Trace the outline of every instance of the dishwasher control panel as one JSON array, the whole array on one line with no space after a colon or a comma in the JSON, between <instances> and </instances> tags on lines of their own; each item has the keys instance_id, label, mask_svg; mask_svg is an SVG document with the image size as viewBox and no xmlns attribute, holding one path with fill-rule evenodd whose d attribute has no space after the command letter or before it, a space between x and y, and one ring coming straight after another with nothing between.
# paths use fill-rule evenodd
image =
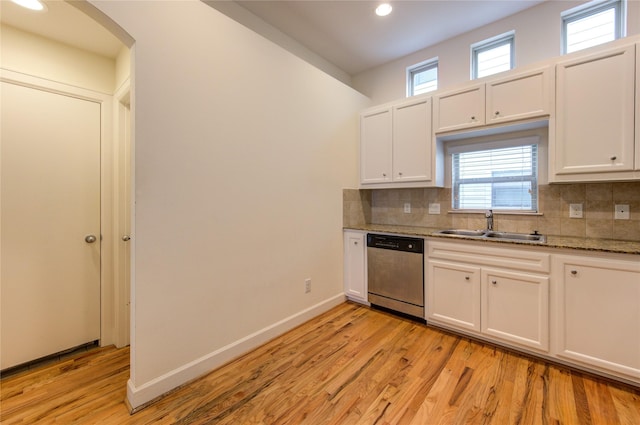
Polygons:
<instances>
[{"instance_id":1,"label":"dishwasher control panel","mask_svg":"<svg viewBox=\"0 0 640 425\"><path fill-rule=\"evenodd\" d=\"M394 250L407 252L420 253L424 253L424 240L422 239L406 237L382 235L380 234L367 234L367 247Z\"/></svg>"}]
</instances>

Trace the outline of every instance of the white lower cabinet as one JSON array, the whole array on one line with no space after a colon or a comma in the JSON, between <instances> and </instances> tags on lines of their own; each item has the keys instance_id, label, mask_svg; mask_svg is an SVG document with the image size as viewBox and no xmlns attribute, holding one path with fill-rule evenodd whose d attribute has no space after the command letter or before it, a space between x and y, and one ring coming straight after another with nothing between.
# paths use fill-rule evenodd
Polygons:
<instances>
[{"instance_id":1,"label":"white lower cabinet","mask_svg":"<svg viewBox=\"0 0 640 425\"><path fill-rule=\"evenodd\" d=\"M522 251L461 243L430 241L428 245L428 254L426 288L427 322L477 334L488 339L545 352L549 351L549 254L532 251ZM506 267L495 267L503 263Z\"/></svg>"},{"instance_id":2,"label":"white lower cabinet","mask_svg":"<svg viewBox=\"0 0 640 425\"><path fill-rule=\"evenodd\" d=\"M537 349L543 351L549 351L549 277L519 272L515 272L495 269L482 269L481 278L481 333L512 343Z\"/></svg>"},{"instance_id":3,"label":"white lower cabinet","mask_svg":"<svg viewBox=\"0 0 640 425\"><path fill-rule=\"evenodd\" d=\"M463 264L434 260L429 260L427 267L427 321L432 320L454 326L461 329L480 332L480 268Z\"/></svg>"},{"instance_id":4,"label":"white lower cabinet","mask_svg":"<svg viewBox=\"0 0 640 425\"><path fill-rule=\"evenodd\" d=\"M363 303L367 303L367 287L366 264L366 233L355 231L344 231L344 287L345 295L351 300Z\"/></svg>"},{"instance_id":5,"label":"white lower cabinet","mask_svg":"<svg viewBox=\"0 0 640 425\"><path fill-rule=\"evenodd\" d=\"M558 358L589 366L640 382L640 262L637 258L632 258L628 261L622 261L617 259L559 255L554 258L554 273L556 289L555 298L556 304L555 332Z\"/></svg>"}]
</instances>

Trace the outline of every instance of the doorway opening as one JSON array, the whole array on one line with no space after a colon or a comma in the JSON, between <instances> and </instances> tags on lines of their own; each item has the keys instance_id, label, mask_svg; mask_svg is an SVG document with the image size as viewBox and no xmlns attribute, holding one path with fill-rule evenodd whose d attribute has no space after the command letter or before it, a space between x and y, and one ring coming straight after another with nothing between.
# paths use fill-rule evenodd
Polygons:
<instances>
[{"instance_id":1,"label":"doorway opening","mask_svg":"<svg viewBox=\"0 0 640 425\"><path fill-rule=\"evenodd\" d=\"M130 51L133 41L123 30L115 31L109 26L110 37L126 35L125 42L121 42L117 55L106 56L92 51L88 46L71 46L55 34L41 34L24 13L17 18L11 8L15 6L9 2L2 2L1 18L3 43L3 66L11 67L11 71L0 68L2 84L37 91L47 96L55 96L98 105L99 113L98 194L98 228L81 235L81 247L95 250L90 260L98 269L98 329L97 340L101 346L113 344L121 347L129 344L130 241L131 191L127 185L131 184L130 152L125 150L131 149L131 90L129 77L131 73ZM104 20L96 18L102 14L87 2L51 2L48 7L63 10L64 22L58 23L57 27L74 28L75 18L89 22L105 31ZM95 345L96 338L89 336L82 344L69 343L60 351L51 352L55 357L80 347L86 348ZM11 279L3 275L2 285L3 299ZM33 359L24 357L20 362L26 364L41 357L39 351ZM3 229L12 227L2 213ZM20 321L3 319L1 323L14 323L24 326ZM3 250L1 262L12 261ZM67 193L62 191L55 194L62 201ZM52 239L44 236L38 243L46 244ZM63 120L65 126L76 128L69 120ZM85 33L78 40L91 39ZM3 244L8 232L2 231ZM48 24L46 31L57 28ZM3 186L3 214L5 197ZM15 256L23 260L28 256ZM38 57L36 68L33 59ZM83 28L87 25L76 25Z\"/></svg>"}]
</instances>

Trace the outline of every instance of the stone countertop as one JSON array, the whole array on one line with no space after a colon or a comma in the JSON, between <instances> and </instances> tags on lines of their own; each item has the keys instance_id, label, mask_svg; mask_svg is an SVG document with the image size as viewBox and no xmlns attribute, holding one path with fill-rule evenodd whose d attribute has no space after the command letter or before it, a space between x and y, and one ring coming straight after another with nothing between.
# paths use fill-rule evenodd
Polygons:
<instances>
[{"instance_id":1,"label":"stone countertop","mask_svg":"<svg viewBox=\"0 0 640 425\"><path fill-rule=\"evenodd\" d=\"M547 236L545 243L535 243L524 241L498 240L486 238L479 238L459 236L452 237L450 236L437 234L436 232L444 229L412 226L367 224L359 226L351 226L344 228L347 230L357 230L371 232L389 233L410 236L429 237L458 240L463 239L479 241L489 243L502 243L555 248L565 248L592 251L631 254L640 255L640 241L626 241L620 240L554 236Z\"/></svg>"}]
</instances>

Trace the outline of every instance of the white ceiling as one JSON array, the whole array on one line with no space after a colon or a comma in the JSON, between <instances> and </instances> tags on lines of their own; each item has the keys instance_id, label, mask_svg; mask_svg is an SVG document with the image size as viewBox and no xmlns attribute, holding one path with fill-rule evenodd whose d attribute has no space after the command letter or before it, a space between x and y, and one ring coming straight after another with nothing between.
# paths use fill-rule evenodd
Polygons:
<instances>
[{"instance_id":1,"label":"white ceiling","mask_svg":"<svg viewBox=\"0 0 640 425\"><path fill-rule=\"evenodd\" d=\"M347 73L352 75L404 56L537 5L546 0L388 0L393 7L392 13L385 17L375 16L374 9L383 1L359 0L324 0L272 1L268 0L250 1L236 0L237 3Z\"/></svg>"},{"instance_id":2,"label":"white ceiling","mask_svg":"<svg viewBox=\"0 0 640 425\"><path fill-rule=\"evenodd\" d=\"M538 4L546 0L391 0L394 9L391 15L380 19L373 11L380 1L360 0L349 0L245 1L239 0L235 2L348 74L353 75L414 52L447 39L503 18ZM45 13L36 13L23 9L7 0L0 0L0 19L3 23L105 56L115 58L122 45L118 39L78 9L61 0L45 0L49 10ZM212 6L229 4L228 0L208 0Z\"/></svg>"}]
</instances>

